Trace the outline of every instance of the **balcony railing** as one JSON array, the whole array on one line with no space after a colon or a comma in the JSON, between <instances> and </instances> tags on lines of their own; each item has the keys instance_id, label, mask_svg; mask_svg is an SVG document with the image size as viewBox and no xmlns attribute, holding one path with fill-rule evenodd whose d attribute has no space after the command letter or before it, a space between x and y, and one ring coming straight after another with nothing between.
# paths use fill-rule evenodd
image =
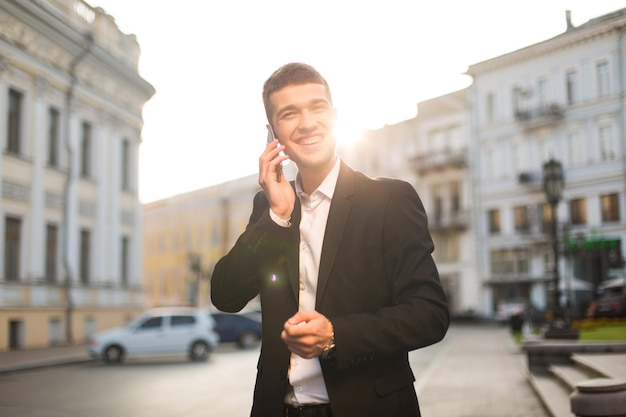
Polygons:
<instances>
[{"instance_id":1,"label":"balcony railing","mask_svg":"<svg viewBox=\"0 0 626 417\"><path fill-rule=\"evenodd\" d=\"M456 211L435 213L429 217L429 228L432 230L451 230L463 231L469 229L469 212L466 210Z\"/></svg>"},{"instance_id":2,"label":"balcony railing","mask_svg":"<svg viewBox=\"0 0 626 417\"><path fill-rule=\"evenodd\" d=\"M550 103L552 104L542 105L534 108L516 109L515 112L515 117L517 121L523 124L525 128L536 128L551 125L563 119L564 115L564 111L563 107L555 103Z\"/></svg>"},{"instance_id":3,"label":"balcony railing","mask_svg":"<svg viewBox=\"0 0 626 417\"><path fill-rule=\"evenodd\" d=\"M438 151L427 153L417 155L410 159L411 166L421 175L431 171L439 170L447 168L456 168L461 169L467 167L467 152L465 149L455 150L447 149L449 150Z\"/></svg>"}]
</instances>

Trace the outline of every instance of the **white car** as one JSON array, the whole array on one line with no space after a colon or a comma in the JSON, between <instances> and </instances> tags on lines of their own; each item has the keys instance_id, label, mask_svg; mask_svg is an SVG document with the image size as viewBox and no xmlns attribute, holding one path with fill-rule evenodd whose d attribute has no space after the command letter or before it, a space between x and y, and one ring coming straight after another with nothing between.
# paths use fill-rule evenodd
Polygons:
<instances>
[{"instance_id":1,"label":"white car","mask_svg":"<svg viewBox=\"0 0 626 417\"><path fill-rule=\"evenodd\" d=\"M178 355L188 355L191 360L198 361L206 360L219 342L219 336L215 331L215 323L211 315L205 310L190 308L163 308L150 310L143 315L126 326L98 333L91 338L89 346L90 355L95 358L101 358L107 363L120 363L126 358Z\"/></svg>"}]
</instances>

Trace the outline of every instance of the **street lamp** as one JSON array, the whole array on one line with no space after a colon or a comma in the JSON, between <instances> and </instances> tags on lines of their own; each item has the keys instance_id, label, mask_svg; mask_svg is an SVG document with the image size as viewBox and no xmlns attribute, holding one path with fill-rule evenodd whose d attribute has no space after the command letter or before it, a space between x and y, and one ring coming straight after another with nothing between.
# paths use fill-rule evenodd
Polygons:
<instances>
[{"instance_id":1,"label":"street lamp","mask_svg":"<svg viewBox=\"0 0 626 417\"><path fill-rule=\"evenodd\" d=\"M196 278L194 300L196 307L200 306L201 299L200 292L200 286L202 275L203 277L202 258L199 253L191 252L188 255L188 259L190 270L196 274Z\"/></svg>"},{"instance_id":2,"label":"street lamp","mask_svg":"<svg viewBox=\"0 0 626 417\"><path fill-rule=\"evenodd\" d=\"M554 267L553 274L553 287L552 314L548 329L543 336L549 339L578 339L578 331L572 328L567 312L562 309L560 305L560 285L559 262L558 227L557 206L561 199L565 183L562 164L553 158L543 164L543 187L548 203L550 204L552 217L552 246Z\"/></svg>"}]
</instances>

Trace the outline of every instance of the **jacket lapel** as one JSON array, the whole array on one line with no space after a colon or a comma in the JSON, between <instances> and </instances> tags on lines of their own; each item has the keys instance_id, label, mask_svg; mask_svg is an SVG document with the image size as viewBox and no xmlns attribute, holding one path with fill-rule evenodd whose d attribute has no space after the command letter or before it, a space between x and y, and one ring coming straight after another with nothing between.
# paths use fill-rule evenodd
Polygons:
<instances>
[{"instance_id":1,"label":"jacket lapel","mask_svg":"<svg viewBox=\"0 0 626 417\"><path fill-rule=\"evenodd\" d=\"M294 252L296 256L287 256L286 258L288 275L291 286L296 302L298 302L299 296L299 251L300 237L299 226L301 218L301 205L298 197L296 196L293 213L292 214L292 224L288 239L289 245L295 248Z\"/></svg>"},{"instance_id":2,"label":"jacket lapel","mask_svg":"<svg viewBox=\"0 0 626 417\"><path fill-rule=\"evenodd\" d=\"M342 162L334 194L332 200L328 217L324 238L321 256L316 295L316 310L318 309L330 276L331 271L337 255L350 211L352 207L350 199L354 191L354 171Z\"/></svg>"}]
</instances>

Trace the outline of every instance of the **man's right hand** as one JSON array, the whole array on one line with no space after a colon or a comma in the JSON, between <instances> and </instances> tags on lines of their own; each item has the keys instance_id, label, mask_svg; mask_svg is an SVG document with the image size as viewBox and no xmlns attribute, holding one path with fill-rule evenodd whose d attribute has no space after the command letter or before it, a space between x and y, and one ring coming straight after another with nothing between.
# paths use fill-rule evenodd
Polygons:
<instances>
[{"instance_id":1,"label":"man's right hand","mask_svg":"<svg viewBox=\"0 0 626 417\"><path fill-rule=\"evenodd\" d=\"M282 162L290 158L286 155L280 155L280 151L284 151L285 147L279 144L278 140L276 139L267 145L259 160L259 184L263 189L269 201L272 212L282 219L286 220L290 219L293 209L295 201L295 193L291 185L282 173L277 179L277 169Z\"/></svg>"}]
</instances>

